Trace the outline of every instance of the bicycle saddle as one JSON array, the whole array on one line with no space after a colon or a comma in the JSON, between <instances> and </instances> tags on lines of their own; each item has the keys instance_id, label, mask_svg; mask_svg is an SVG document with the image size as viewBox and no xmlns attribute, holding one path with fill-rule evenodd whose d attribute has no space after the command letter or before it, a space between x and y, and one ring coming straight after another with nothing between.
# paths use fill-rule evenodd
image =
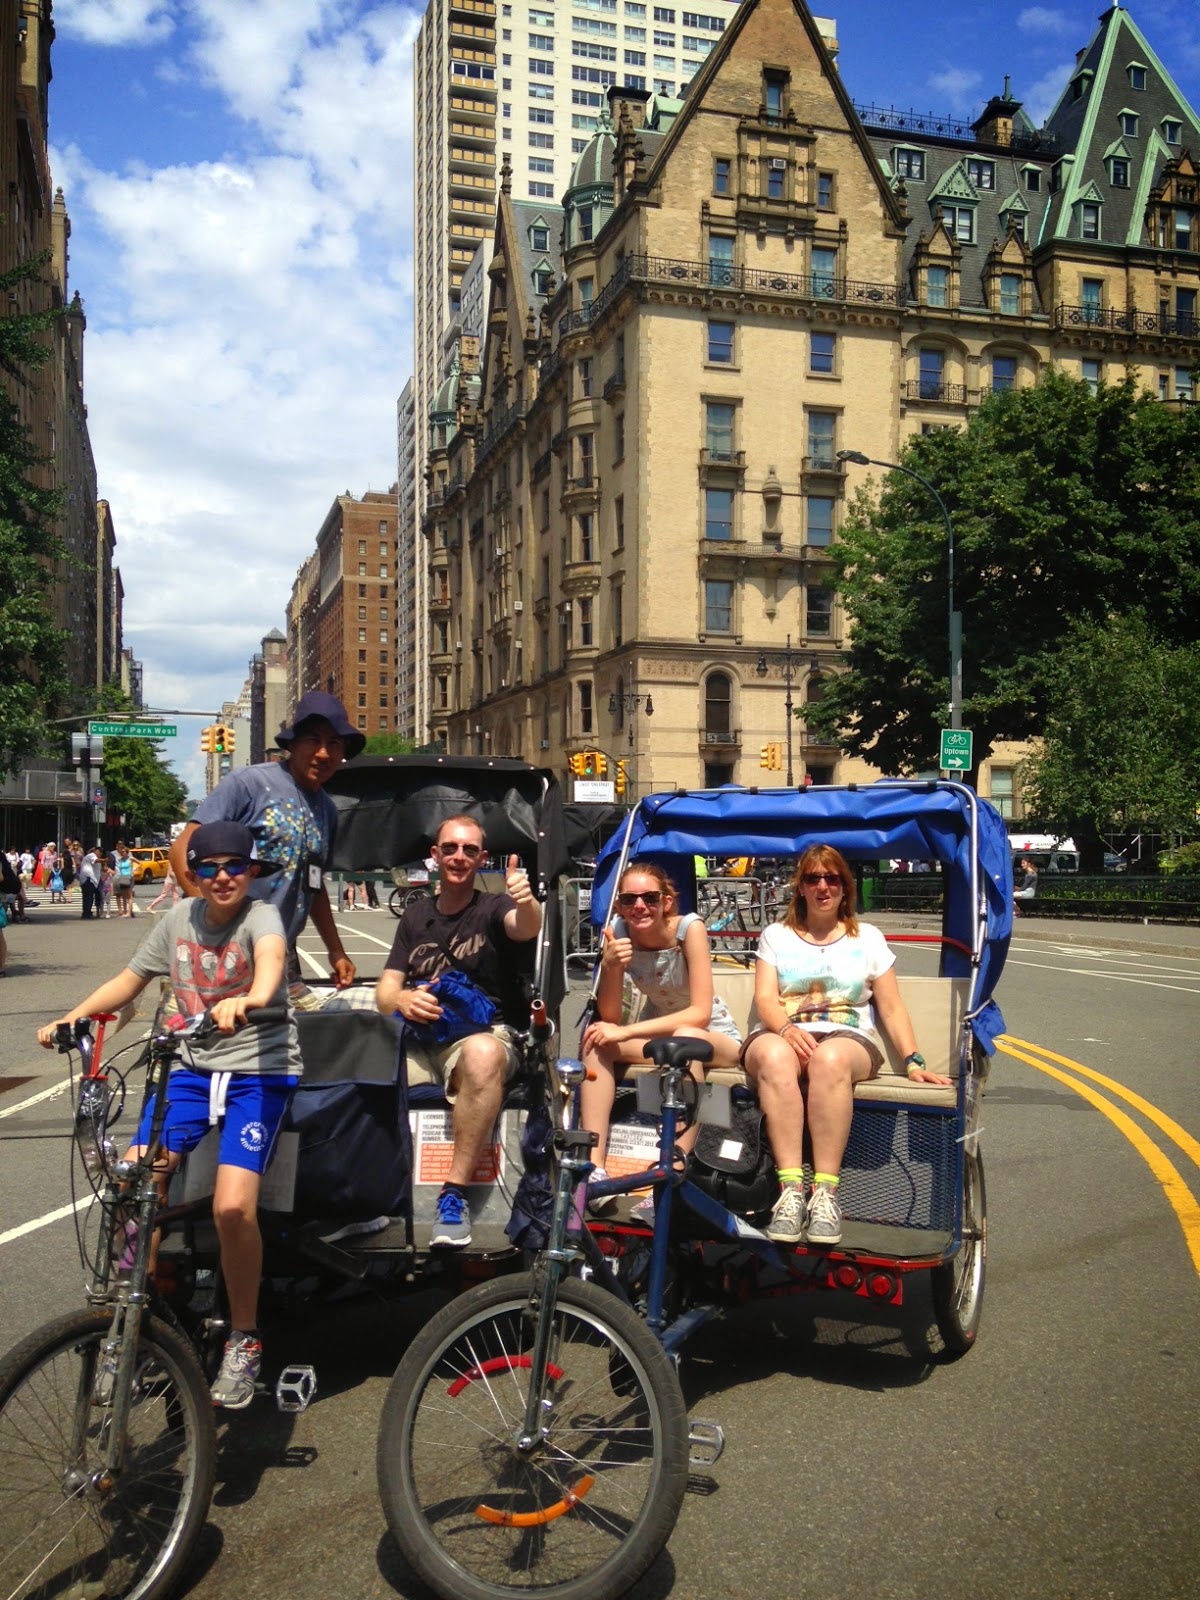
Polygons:
<instances>
[{"instance_id":1,"label":"bicycle saddle","mask_svg":"<svg viewBox=\"0 0 1200 1600\"><path fill-rule=\"evenodd\" d=\"M652 1061L659 1067L685 1067L691 1060L706 1063L712 1060L713 1046L709 1041L690 1037L665 1037L649 1040L644 1049L644 1058Z\"/></svg>"}]
</instances>

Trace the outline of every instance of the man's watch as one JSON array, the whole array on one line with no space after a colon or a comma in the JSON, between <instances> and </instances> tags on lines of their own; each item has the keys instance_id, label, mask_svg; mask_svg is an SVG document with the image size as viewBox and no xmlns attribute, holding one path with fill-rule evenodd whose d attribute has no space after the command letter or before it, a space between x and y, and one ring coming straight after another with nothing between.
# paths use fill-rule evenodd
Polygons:
<instances>
[{"instance_id":1,"label":"man's watch","mask_svg":"<svg viewBox=\"0 0 1200 1600\"><path fill-rule=\"evenodd\" d=\"M926 1070L926 1063L924 1057L918 1052L914 1051L904 1058L904 1065L907 1075L911 1075L912 1068L916 1068L922 1070Z\"/></svg>"}]
</instances>

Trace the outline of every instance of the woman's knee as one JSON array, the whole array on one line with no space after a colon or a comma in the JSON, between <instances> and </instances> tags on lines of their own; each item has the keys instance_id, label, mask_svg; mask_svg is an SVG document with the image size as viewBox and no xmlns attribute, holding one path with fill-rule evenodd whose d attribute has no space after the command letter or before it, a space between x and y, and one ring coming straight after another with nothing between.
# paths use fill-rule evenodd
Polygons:
<instances>
[{"instance_id":1,"label":"woman's knee","mask_svg":"<svg viewBox=\"0 0 1200 1600\"><path fill-rule=\"evenodd\" d=\"M775 1034L763 1034L752 1040L745 1051L744 1064L747 1073L756 1083L770 1087L782 1087L798 1081L798 1065L796 1056L789 1045Z\"/></svg>"}]
</instances>

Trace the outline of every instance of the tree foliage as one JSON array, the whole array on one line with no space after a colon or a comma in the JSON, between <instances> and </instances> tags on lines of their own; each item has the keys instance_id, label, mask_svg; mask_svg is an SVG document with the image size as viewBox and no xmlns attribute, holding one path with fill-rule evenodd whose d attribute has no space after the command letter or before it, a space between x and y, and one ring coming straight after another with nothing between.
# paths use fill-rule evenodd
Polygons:
<instances>
[{"instance_id":1,"label":"tree foliage","mask_svg":"<svg viewBox=\"0 0 1200 1600\"><path fill-rule=\"evenodd\" d=\"M964 629L964 726L973 729L980 759L997 739L1023 739L1041 733L1051 706L1053 668L1073 621L1096 623L1131 612L1152 595L1155 629L1162 640L1184 644L1200 639L1200 411L1177 413L1126 383L1096 390L1050 369L1036 386L992 396L961 430L943 430L911 439L900 461L935 484L953 520L956 598ZM849 671L831 677L811 718L818 729L887 772L909 773L932 768L949 701L947 537L938 505L920 484L891 472L857 494L833 554L837 584L851 625Z\"/></svg>"},{"instance_id":2,"label":"tree foliage","mask_svg":"<svg viewBox=\"0 0 1200 1600\"><path fill-rule=\"evenodd\" d=\"M363 754L373 756L392 756L416 753L421 748L413 740L393 732L379 732L367 735Z\"/></svg>"},{"instance_id":3,"label":"tree foliage","mask_svg":"<svg viewBox=\"0 0 1200 1600\"><path fill-rule=\"evenodd\" d=\"M65 692L65 632L55 627L47 600L54 563L65 555L55 528L61 509L61 496L37 485L36 475L48 462L35 450L15 396L51 353L41 336L55 314L50 312L0 318L0 777L18 770L24 759L42 750L46 720ZM23 281L36 278L40 263L35 260L0 275L0 294L6 294Z\"/></svg>"},{"instance_id":4,"label":"tree foliage","mask_svg":"<svg viewBox=\"0 0 1200 1600\"><path fill-rule=\"evenodd\" d=\"M1145 617L1136 614L1098 625L1075 623L1045 675L1049 700L1043 740L1026 765L1024 785L1027 805L1036 817L1076 836L1085 851L1112 823L1129 829L1150 825L1190 838L1197 834L1196 808L1200 800L1200 645L1163 643Z\"/></svg>"}]
</instances>

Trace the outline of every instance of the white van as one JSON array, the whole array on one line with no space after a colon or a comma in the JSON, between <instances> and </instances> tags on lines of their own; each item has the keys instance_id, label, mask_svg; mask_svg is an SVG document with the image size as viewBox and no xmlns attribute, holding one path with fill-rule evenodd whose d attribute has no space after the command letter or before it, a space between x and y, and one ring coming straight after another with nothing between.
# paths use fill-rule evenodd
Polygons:
<instances>
[{"instance_id":1,"label":"white van","mask_svg":"<svg viewBox=\"0 0 1200 1600\"><path fill-rule=\"evenodd\" d=\"M1010 837L1015 869L1021 860L1027 858L1031 860L1041 874L1078 873L1080 863L1080 855L1073 839L1043 834L1023 834L1011 833Z\"/></svg>"}]
</instances>

